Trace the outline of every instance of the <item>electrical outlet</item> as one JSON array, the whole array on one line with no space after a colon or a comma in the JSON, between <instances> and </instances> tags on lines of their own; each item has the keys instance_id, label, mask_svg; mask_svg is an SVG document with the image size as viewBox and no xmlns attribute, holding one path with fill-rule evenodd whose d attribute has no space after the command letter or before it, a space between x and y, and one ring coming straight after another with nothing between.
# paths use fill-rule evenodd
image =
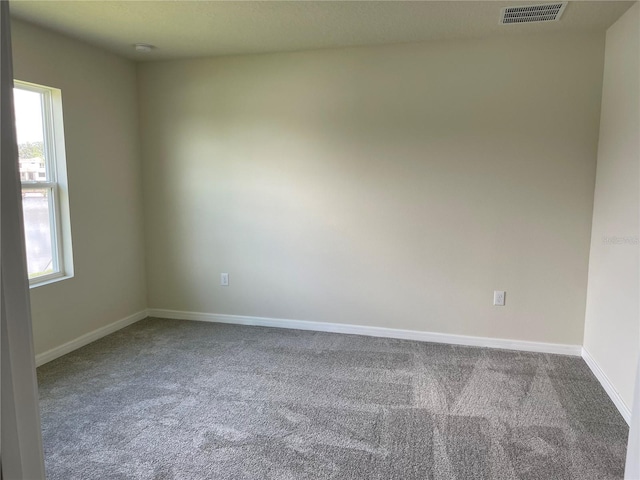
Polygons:
<instances>
[{"instance_id":1,"label":"electrical outlet","mask_svg":"<svg viewBox=\"0 0 640 480\"><path fill-rule=\"evenodd\" d=\"M505 304L506 291L494 291L493 305L496 306L504 306Z\"/></svg>"},{"instance_id":2,"label":"electrical outlet","mask_svg":"<svg viewBox=\"0 0 640 480\"><path fill-rule=\"evenodd\" d=\"M229 286L229 274L227 273L221 273L220 276L220 285L223 286Z\"/></svg>"}]
</instances>

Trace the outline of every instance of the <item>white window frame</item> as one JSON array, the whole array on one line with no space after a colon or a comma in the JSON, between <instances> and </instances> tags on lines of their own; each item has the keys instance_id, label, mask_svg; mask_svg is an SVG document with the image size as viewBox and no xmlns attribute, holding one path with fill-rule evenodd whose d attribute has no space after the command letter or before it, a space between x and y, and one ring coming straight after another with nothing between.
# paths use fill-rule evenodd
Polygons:
<instances>
[{"instance_id":1,"label":"white window frame","mask_svg":"<svg viewBox=\"0 0 640 480\"><path fill-rule=\"evenodd\" d=\"M22 192L33 190L49 190L49 196L50 227L52 246L52 273L35 277L28 279L31 288L73 277L73 257L72 253L67 178L61 91L54 88L18 80L14 80L14 88L34 92L41 95L44 134L43 149L47 174L47 178L43 181L21 181Z\"/></svg>"}]
</instances>

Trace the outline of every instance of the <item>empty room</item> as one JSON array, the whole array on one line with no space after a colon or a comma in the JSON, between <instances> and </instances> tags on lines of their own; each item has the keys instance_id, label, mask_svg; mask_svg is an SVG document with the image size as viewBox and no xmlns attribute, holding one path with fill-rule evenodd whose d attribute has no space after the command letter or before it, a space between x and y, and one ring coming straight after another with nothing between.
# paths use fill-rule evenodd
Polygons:
<instances>
[{"instance_id":1,"label":"empty room","mask_svg":"<svg viewBox=\"0 0 640 480\"><path fill-rule=\"evenodd\" d=\"M1 463L3 480L149 479L578 480L640 479L640 280L640 4L626 1L515 2L495 1L23 1L0 2L2 83L2 416Z\"/></svg>"}]
</instances>

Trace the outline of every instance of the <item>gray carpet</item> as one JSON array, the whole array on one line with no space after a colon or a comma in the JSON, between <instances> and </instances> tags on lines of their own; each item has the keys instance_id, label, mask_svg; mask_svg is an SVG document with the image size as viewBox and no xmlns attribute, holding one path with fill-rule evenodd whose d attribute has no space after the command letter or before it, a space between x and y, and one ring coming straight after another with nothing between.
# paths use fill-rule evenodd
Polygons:
<instances>
[{"instance_id":1,"label":"gray carpet","mask_svg":"<svg viewBox=\"0 0 640 480\"><path fill-rule=\"evenodd\" d=\"M622 479L628 427L581 358L313 332L154 319L147 319L39 368L42 421L48 479L276 479L280 480L323 479L409 480L416 479Z\"/></svg>"}]
</instances>

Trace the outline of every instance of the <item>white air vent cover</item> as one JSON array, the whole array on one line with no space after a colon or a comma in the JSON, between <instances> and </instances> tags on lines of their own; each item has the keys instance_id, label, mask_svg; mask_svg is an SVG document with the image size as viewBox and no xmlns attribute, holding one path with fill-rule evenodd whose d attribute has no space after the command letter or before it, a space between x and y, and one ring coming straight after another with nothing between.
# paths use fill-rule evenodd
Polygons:
<instances>
[{"instance_id":1,"label":"white air vent cover","mask_svg":"<svg viewBox=\"0 0 640 480\"><path fill-rule=\"evenodd\" d=\"M542 22L555 21L559 20L568 2L559 2L557 3L544 4L527 6L507 7L502 9L501 14L501 24L514 24L519 23Z\"/></svg>"}]
</instances>

